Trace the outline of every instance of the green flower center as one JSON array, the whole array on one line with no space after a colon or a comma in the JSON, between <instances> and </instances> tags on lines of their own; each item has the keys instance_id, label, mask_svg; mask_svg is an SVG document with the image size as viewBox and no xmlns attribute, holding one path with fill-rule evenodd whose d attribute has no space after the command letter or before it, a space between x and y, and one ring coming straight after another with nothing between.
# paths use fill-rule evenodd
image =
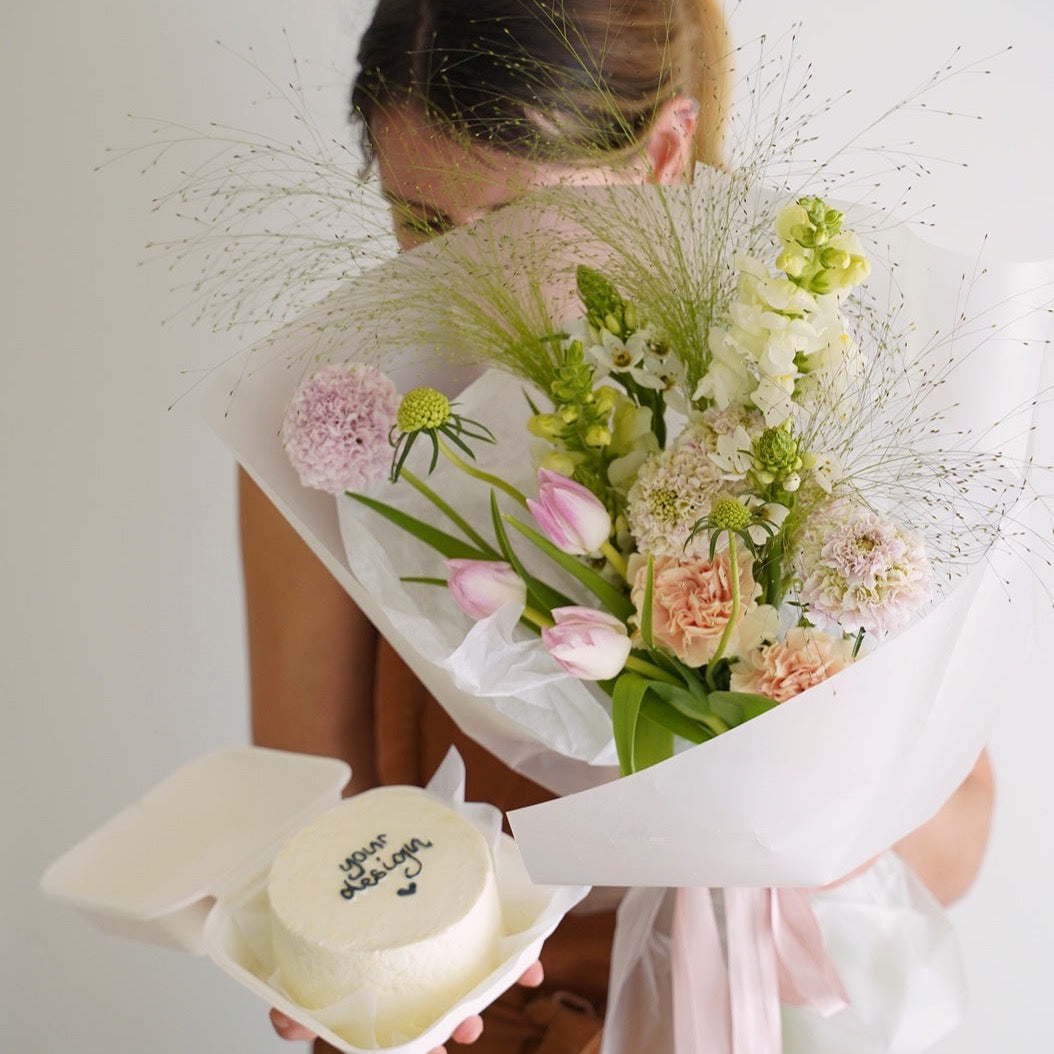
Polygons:
<instances>
[{"instance_id":1,"label":"green flower center","mask_svg":"<svg viewBox=\"0 0 1054 1054\"><path fill-rule=\"evenodd\" d=\"M652 514L662 523L668 526L673 526L678 523L680 514L680 503L677 491L669 487L658 487L650 496L650 505Z\"/></svg>"},{"instance_id":2,"label":"green flower center","mask_svg":"<svg viewBox=\"0 0 1054 1054\"><path fill-rule=\"evenodd\" d=\"M741 502L733 498L719 499L714 505L709 516L709 524L712 529L721 531L725 530L740 531L745 529L752 523L752 515L749 509Z\"/></svg>"},{"instance_id":3,"label":"green flower center","mask_svg":"<svg viewBox=\"0 0 1054 1054\"><path fill-rule=\"evenodd\" d=\"M439 428L447 422L451 415L451 405L447 397L433 388L421 387L407 392L403 398L397 414L397 426L400 431L409 434Z\"/></svg>"}]
</instances>

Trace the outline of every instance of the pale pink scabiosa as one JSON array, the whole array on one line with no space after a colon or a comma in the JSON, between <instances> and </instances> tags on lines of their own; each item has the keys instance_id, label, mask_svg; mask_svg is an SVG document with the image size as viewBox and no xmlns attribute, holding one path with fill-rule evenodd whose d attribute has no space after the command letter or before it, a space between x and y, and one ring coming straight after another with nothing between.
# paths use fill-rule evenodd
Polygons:
<instances>
[{"instance_id":1,"label":"pale pink scabiosa","mask_svg":"<svg viewBox=\"0 0 1054 1054\"><path fill-rule=\"evenodd\" d=\"M505 605L515 603L522 609L526 603L526 585L511 566L506 562L452 558L445 561L448 574L448 587L455 602L469 617L478 620L488 617Z\"/></svg>"},{"instance_id":2,"label":"pale pink scabiosa","mask_svg":"<svg viewBox=\"0 0 1054 1054\"><path fill-rule=\"evenodd\" d=\"M933 596L935 579L922 535L845 498L824 504L812 514L801 535L796 563L802 583L799 598L812 622L829 629L839 628L851 633L862 630L880 638L904 627Z\"/></svg>"},{"instance_id":3,"label":"pale pink scabiosa","mask_svg":"<svg viewBox=\"0 0 1054 1054\"><path fill-rule=\"evenodd\" d=\"M668 449L652 456L640 467L636 480L627 494L627 519L638 550L660 556L680 556L705 552L709 546L704 532L691 539L693 526L707 515L717 497L730 493L730 486L710 456L712 433L704 424L696 423L688 426Z\"/></svg>"},{"instance_id":4,"label":"pale pink scabiosa","mask_svg":"<svg viewBox=\"0 0 1054 1054\"><path fill-rule=\"evenodd\" d=\"M343 363L323 367L299 386L287 406L282 428L283 440L287 454L303 485L335 494L358 489L386 474L392 461L392 449L388 438L399 410L399 396L393 383L380 369L359 363Z\"/></svg>"},{"instance_id":5,"label":"pale pink scabiosa","mask_svg":"<svg viewBox=\"0 0 1054 1054\"><path fill-rule=\"evenodd\" d=\"M818 630L792 627L782 641L777 641L749 651L732 667L731 690L759 694L781 703L824 681L843 669L853 661L853 641L829 635Z\"/></svg>"},{"instance_id":6,"label":"pale pink scabiosa","mask_svg":"<svg viewBox=\"0 0 1054 1054\"><path fill-rule=\"evenodd\" d=\"M653 562L652 630L655 643L692 668L704 666L713 658L733 612L732 570L728 550L716 552L713 562L705 556L688 557L656 556ZM738 567L741 607L737 625L733 626L724 652L725 656L738 656L776 634L780 626L775 608L755 603L762 590L752 576L752 559L749 553L740 553ZM639 617L642 609L647 577L647 560L638 554L630 560L629 577L633 584L631 596Z\"/></svg>"},{"instance_id":7,"label":"pale pink scabiosa","mask_svg":"<svg viewBox=\"0 0 1054 1054\"><path fill-rule=\"evenodd\" d=\"M612 614L587 607L570 606L551 610L555 625L543 628L541 634L545 647L562 668L571 675L584 680L606 680L617 676L623 669L632 647L625 625Z\"/></svg>"}]
</instances>

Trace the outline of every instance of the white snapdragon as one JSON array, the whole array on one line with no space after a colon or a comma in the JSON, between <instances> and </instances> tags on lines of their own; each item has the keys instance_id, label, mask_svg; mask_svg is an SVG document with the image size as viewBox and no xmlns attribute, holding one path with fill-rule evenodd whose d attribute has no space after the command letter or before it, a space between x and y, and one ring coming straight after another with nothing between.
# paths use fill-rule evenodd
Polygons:
<instances>
[{"instance_id":1,"label":"white snapdragon","mask_svg":"<svg viewBox=\"0 0 1054 1054\"><path fill-rule=\"evenodd\" d=\"M735 404L746 403L758 383L748 367L748 360L727 329L715 327L709 333L709 346L711 353L711 361L707 373L702 377L693 394L694 400L705 399L710 400L722 411Z\"/></svg>"}]
</instances>

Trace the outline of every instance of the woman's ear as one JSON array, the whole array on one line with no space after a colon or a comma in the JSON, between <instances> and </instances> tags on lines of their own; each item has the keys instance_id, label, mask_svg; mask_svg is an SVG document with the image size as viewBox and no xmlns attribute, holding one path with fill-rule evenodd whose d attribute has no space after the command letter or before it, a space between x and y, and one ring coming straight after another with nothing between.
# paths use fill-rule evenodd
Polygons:
<instances>
[{"instance_id":1,"label":"woman's ear","mask_svg":"<svg viewBox=\"0 0 1054 1054\"><path fill-rule=\"evenodd\" d=\"M695 134L699 117L699 104L687 96L676 96L662 105L657 113L645 144L645 153L650 164L652 181L661 184L674 184L684 180L693 159Z\"/></svg>"}]
</instances>

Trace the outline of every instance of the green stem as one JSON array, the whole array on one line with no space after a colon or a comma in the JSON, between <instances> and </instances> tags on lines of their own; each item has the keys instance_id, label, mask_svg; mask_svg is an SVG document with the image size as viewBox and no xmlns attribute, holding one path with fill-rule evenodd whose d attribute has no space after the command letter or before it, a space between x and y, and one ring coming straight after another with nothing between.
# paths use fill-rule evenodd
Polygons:
<instances>
[{"instance_id":1,"label":"green stem","mask_svg":"<svg viewBox=\"0 0 1054 1054\"><path fill-rule=\"evenodd\" d=\"M778 607L782 598L784 550L782 537L776 536L772 541L769 547L768 556L763 568L764 586L764 603Z\"/></svg>"},{"instance_id":2,"label":"green stem","mask_svg":"<svg viewBox=\"0 0 1054 1054\"><path fill-rule=\"evenodd\" d=\"M626 660L625 667L655 680L683 687L683 682L671 674L648 661L631 654Z\"/></svg>"},{"instance_id":3,"label":"green stem","mask_svg":"<svg viewBox=\"0 0 1054 1054\"><path fill-rule=\"evenodd\" d=\"M732 610L715 653L708 664L708 669L717 663L723 656L733 629L738 620L740 609L740 585L736 537L733 531L728 531L728 549L730 565L732 596Z\"/></svg>"},{"instance_id":4,"label":"green stem","mask_svg":"<svg viewBox=\"0 0 1054 1054\"><path fill-rule=\"evenodd\" d=\"M551 627L555 624L552 618L532 607L527 605L522 613L521 618L539 628L544 628Z\"/></svg>"},{"instance_id":5,"label":"green stem","mask_svg":"<svg viewBox=\"0 0 1054 1054\"><path fill-rule=\"evenodd\" d=\"M608 541L601 546L600 551L619 574L624 579L628 581L627 574L627 562L620 552Z\"/></svg>"},{"instance_id":6,"label":"green stem","mask_svg":"<svg viewBox=\"0 0 1054 1054\"><path fill-rule=\"evenodd\" d=\"M438 446L443 455L468 475L485 482L503 491L519 503L523 507L527 508L527 502L523 494L510 484L491 474L475 467L457 455L442 441L438 440Z\"/></svg>"},{"instance_id":7,"label":"green stem","mask_svg":"<svg viewBox=\"0 0 1054 1054\"><path fill-rule=\"evenodd\" d=\"M429 500L460 529L475 544L483 551L496 554L492 545L485 540L456 510L410 471L404 468L401 473L401 477L411 484L415 489Z\"/></svg>"}]
</instances>

